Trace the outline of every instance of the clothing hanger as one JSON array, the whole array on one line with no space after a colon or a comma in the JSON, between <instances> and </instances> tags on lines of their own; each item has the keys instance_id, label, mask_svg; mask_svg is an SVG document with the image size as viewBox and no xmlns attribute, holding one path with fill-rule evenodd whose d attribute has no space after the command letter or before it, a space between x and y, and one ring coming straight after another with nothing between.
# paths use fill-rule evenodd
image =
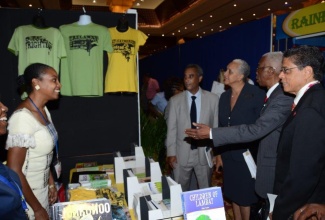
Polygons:
<instances>
[{"instance_id":1,"label":"clothing hanger","mask_svg":"<svg viewBox=\"0 0 325 220\"><path fill-rule=\"evenodd\" d=\"M86 25L92 22L91 18L88 14L87 16L86 12L84 5L82 8L84 13L83 15L80 15L78 23L78 25Z\"/></svg>"},{"instance_id":2,"label":"clothing hanger","mask_svg":"<svg viewBox=\"0 0 325 220\"><path fill-rule=\"evenodd\" d=\"M128 30L129 26L128 21L126 17L126 13L124 13L120 19L118 21L116 29L120 32L126 32Z\"/></svg>"},{"instance_id":3,"label":"clothing hanger","mask_svg":"<svg viewBox=\"0 0 325 220\"><path fill-rule=\"evenodd\" d=\"M46 28L48 27L45 22L44 18L41 13L42 13L42 8L38 8L38 12L37 15L34 16L32 22L33 25L38 28Z\"/></svg>"}]
</instances>

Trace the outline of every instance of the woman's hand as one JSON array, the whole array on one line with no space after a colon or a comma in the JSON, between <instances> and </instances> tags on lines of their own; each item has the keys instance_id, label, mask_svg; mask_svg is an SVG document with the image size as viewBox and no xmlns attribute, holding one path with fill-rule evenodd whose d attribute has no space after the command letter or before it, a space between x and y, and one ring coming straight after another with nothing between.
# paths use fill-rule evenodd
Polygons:
<instances>
[{"instance_id":1,"label":"woman's hand","mask_svg":"<svg viewBox=\"0 0 325 220\"><path fill-rule=\"evenodd\" d=\"M218 156L215 156L213 160L214 160L215 168L215 172L219 173L223 172L220 170L222 170L223 164L222 160L221 155L216 155Z\"/></svg>"},{"instance_id":2,"label":"woman's hand","mask_svg":"<svg viewBox=\"0 0 325 220\"><path fill-rule=\"evenodd\" d=\"M49 185L49 194L48 192L49 196L49 203L50 205L54 204L57 200L57 191L55 185Z\"/></svg>"}]
</instances>

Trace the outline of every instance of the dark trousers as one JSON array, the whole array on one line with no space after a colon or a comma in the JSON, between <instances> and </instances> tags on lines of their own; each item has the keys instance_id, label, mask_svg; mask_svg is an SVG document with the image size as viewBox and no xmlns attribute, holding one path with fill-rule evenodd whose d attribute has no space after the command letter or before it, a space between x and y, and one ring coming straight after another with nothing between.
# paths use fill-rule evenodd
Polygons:
<instances>
[{"instance_id":1,"label":"dark trousers","mask_svg":"<svg viewBox=\"0 0 325 220\"><path fill-rule=\"evenodd\" d=\"M268 199L259 199L261 200L257 203L251 206L250 216L250 220L267 220L267 218L269 214L269 207L270 207Z\"/></svg>"}]
</instances>

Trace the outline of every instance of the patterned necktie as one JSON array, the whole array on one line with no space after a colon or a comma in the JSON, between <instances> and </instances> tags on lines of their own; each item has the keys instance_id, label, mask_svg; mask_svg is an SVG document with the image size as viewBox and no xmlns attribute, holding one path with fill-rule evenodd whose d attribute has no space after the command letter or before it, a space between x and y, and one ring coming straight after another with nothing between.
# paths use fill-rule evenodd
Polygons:
<instances>
[{"instance_id":1,"label":"patterned necktie","mask_svg":"<svg viewBox=\"0 0 325 220\"><path fill-rule=\"evenodd\" d=\"M195 101L196 97L195 96L191 96L192 100L190 112L191 123L191 127L194 128L196 127L193 125L194 124L192 123L197 121L197 116L196 105ZM198 148L195 145L195 141L193 138L191 141L191 148L192 150Z\"/></svg>"}]
</instances>

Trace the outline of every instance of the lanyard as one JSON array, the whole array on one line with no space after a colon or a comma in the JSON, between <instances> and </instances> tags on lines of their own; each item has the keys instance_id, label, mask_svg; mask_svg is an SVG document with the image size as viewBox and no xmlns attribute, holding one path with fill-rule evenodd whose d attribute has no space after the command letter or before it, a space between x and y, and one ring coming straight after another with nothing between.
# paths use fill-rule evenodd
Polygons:
<instances>
[{"instance_id":1,"label":"lanyard","mask_svg":"<svg viewBox=\"0 0 325 220\"><path fill-rule=\"evenodd\" d=\"M23 209L26 211L28 210L26 201L20 188L17 183L13 180L12 179L9 174L10 181L11 180L14 184L15 182L16 187L3 176L0 173L0 181L1 181L8 186L13 189L20 195Z\"/></svg>"},{"instance_id":2,"label":"lanyard","mask_svg":"<svg viewBox=\"0 0 325 220\"><path fill-rule=\"evenodd\" d=\"M58 161L58 139L54 125L49 121L45 118L39 109L35 104L31 98L29 96L28 98L32 104L36 109L44 121L52 137L53 141L55 145L56 151L56 155Z\"/></svg>"}]
</instances>

